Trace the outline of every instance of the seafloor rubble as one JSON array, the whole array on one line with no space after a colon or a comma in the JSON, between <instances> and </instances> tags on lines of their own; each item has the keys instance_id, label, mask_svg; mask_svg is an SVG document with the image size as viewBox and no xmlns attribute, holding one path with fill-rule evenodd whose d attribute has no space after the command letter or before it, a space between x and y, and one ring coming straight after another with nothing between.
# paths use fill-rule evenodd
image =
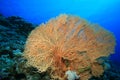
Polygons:
<instances>
[{"instance_id":1,"label":"seafloor rubble","mask_svg":"<svg viewBox=\"0 0 120 80\"><path fill-rule=\"evenodd\" d=\"M7 18L1 15L0 16L0 80L54 80L49 73L49 70L41 73L39 73L38 69L34 67L28 66L30 67L26 66L26 64L27 60L23 57L24 46L28 35L29 35L30 31L33 30L36 25L34 25L25 21L21 18L16 16L7 17ZM103 66L105 70L103 74L98 77L93 76L88 80L119 80L120 78L120 68L114 62L109 59L109 57L101 57L97 59L97 62ZM55 80L57 80L56 78Z\"/></svg>"}]
</instances>

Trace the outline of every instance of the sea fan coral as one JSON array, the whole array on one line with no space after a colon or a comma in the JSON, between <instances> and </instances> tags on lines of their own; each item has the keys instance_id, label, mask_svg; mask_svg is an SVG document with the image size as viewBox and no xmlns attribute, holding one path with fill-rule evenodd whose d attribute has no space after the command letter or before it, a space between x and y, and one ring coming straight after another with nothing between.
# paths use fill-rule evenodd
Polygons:
<instances>
[{"instance_id":1,"label":"sea fan coral","mask_svg":"<svg viewBox=\"0 0 120 80\"><path fill-rule=\"evenodd\" d=\"M27 40L25 47L24 53L24 57L28 60L27 65L35 67L41 72L47 71L47 69L51 69L51 73L50 71L51 76L55 78L56 77L60 79L61 78L62 79L63 78L66 67L70 66L71 67L75 70L81 75L81 80L85 80L89 78L92 75L96 76L100 76L103 72L104 71L101 65L96 62L96 59L102 56L107 56L114 52L115 40L113 34L99 26L99 25L89 23L85 20L75 16L67 15L64 14L52 19L45 24L41 24L40 26L35 28L30 34ZM100 70L100 74L99 72L98 70ZM91 74L90 72L91 70Z\"/></svg>"}]
</instances>

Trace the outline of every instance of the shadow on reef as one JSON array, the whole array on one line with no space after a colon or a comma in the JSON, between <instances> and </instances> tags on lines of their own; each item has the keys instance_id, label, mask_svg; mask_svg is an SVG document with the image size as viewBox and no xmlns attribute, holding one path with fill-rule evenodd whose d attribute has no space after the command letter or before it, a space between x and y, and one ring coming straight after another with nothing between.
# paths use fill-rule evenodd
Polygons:
<instances>
[{"instance_id":1,"label":"shadow on reef","mask_svg":"<svg viewBox=\"0 0 120 80\"><path fill-rule=\"evenodd\" d=\"M49 74L49 70L45 72L41 73L39 73L37 69L33 67L27 67L25 64L27 60L22 56L24 49L24 45L26 41L28 34L34 29L36 25L33 24L25 21L20 17L16 16L12 16L7 18L1 15L0 16L0 80L59 80L57 79L51 79L51 76ZM120 80L120 68L110 60L106 57L102 57L97 60L100 64L102 64L104 68L106 68L105 72L100 77L96 77L92 76L89 80Z\"/></svg>"}]
</instances>

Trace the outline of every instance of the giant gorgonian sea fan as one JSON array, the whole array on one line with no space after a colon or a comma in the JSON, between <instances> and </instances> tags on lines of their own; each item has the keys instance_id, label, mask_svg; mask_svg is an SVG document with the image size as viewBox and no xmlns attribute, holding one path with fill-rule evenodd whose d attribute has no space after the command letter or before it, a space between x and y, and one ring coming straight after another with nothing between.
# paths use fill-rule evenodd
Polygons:
<instances>
[{"instance_id":1,"label":"giant gorgonian sea fan","mask_svg":"<svg viewBox=\"0 0 120 80\"><path fill-rule=\"evenodd\" d=\"M92 24L83 19L80 18L75 16L64 14L50 20L45 24L41 24L40 26L35 28L30 34L26 42L24 53L24 57L28 60L27 64L28 66L32 66L37 68L39 72L43 72L48 70L49 69L50 69L50 73L53 78L57 78L62 79L64 75L65 71L68 66L75 70L76 70L77 74L78 72L81 76L81 80L85 80L91 77L91 75L97 76L98 77L102 74L104 70L102 66L98 63L97 63L96 59L103 56L108 56L113 53L114 53L115 39L112 33L104 29L98 25L96 24Z\"/></svg>"}]
</instances>

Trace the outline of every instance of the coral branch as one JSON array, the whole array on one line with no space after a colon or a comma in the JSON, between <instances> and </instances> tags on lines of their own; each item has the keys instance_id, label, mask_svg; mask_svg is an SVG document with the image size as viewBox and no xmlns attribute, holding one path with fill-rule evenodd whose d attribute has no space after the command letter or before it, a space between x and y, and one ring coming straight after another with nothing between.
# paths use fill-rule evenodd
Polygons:
<instances>
[{"instance_id":1,"label":"coral branch","mask_svg":"<svg viewBox=\"0 0 120 80\"><path fill-rule=\"evenodd\" d=\"M90 24L86 21L78 17L67 15L60 15L60 16L54 19L51 19L48 23L40 25L41 26L37 27L32 31L27 40L24 53L24 57L28 60L27 64L31 66L36 67L40 72L44 72L45 71L49 68L51 68L51 72L50 74L54 77L59 77L60 79L63 78L66 67L70 66L71 67L77 71L81 76L84 76L80 79L84 80L88 79L91 75L98 76L102 74L104 70L103 69L97 62L96 64L96 59L102 56L107 56L113 53L114 53L115 39L113 35L113 34L99 26L99 25ZM92 73L90 73L90 70L92 70ZM99 69L100 71L100 72L98 71Z\"/></svg>"}]
</instances>

